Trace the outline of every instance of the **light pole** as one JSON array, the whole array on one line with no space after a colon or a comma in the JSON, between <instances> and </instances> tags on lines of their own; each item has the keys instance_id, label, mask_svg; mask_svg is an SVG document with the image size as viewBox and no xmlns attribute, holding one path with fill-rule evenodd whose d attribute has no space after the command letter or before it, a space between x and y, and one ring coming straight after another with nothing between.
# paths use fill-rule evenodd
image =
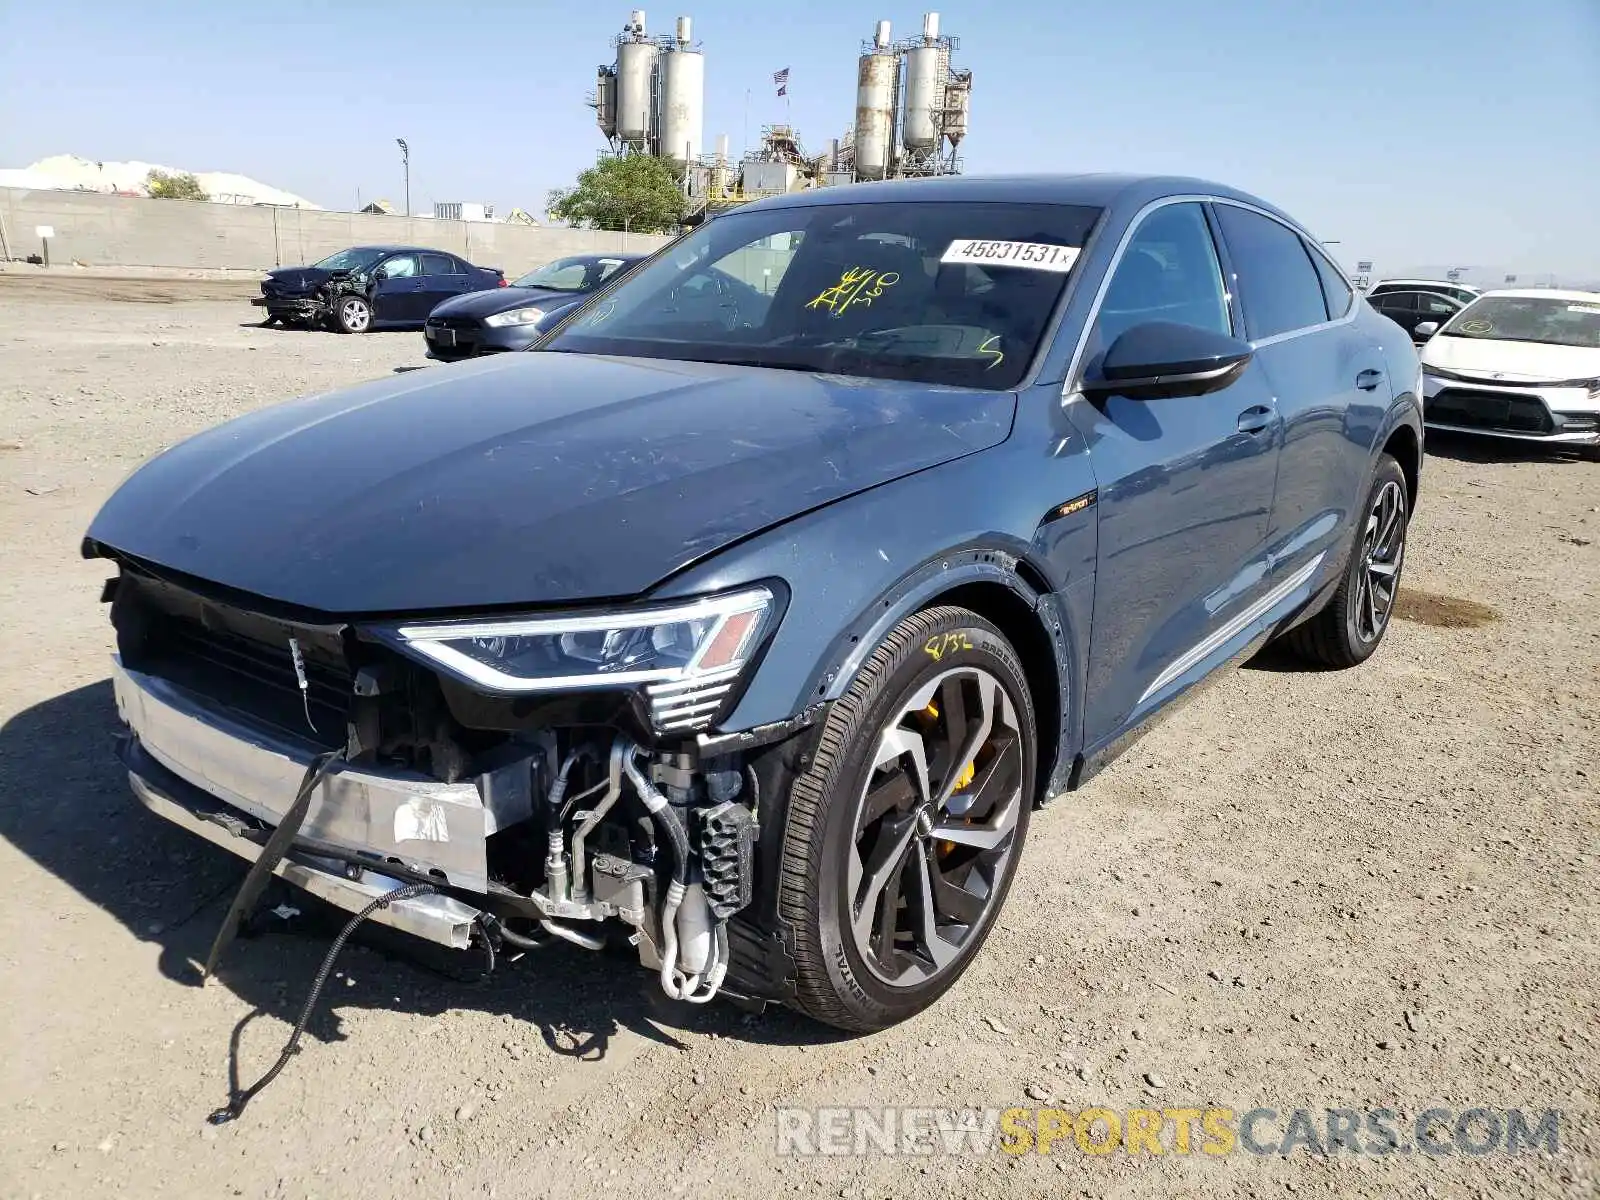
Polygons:
<instances>
[{"instance_id":1,"label":"light pole","mask_svg":"<svg viewBox=\"0 0 1600 1200\"><path fill-rule=\"evenodd\" d=\"M404 175L404 191L405 215L410 218L409 179L409 148L405 139L397 137L396 141L402 152Z\"/></svg>"}]
</instances>

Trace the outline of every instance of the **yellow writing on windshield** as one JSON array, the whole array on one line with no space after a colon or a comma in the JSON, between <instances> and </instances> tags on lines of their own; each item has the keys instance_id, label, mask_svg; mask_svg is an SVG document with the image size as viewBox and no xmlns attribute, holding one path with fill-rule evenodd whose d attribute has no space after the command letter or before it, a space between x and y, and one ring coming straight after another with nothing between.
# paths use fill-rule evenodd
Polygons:
<instances>
[{"instance_id":1,"label":"yellow writing on windshield","mask_svg":"<svg viewBox=\"0 0 1600 1200\"><path fill-rule=\"evenodd\" d=\"M978 348L978 353L990 357L991 361L986 369L993 369L1001 364L1004 359L1004 353L1000 346L1001 339L1000 335L993 335L982 343Z\"/></svg>"},{"instance_id":2,"label":"yellow writing on windshield","mask_svg":"<svg viewBox=\"0 0 1600 1200\"><path fill-rule=\"evenodd\" d=\"M862 267L849 267L844 270L838 283L825 289L806 305L807 309L825 309L832 317L838 317L855 305L868 306L888 288L899 282L900 276L897 272L878 272Z\"/></svg>"}]
</instances>

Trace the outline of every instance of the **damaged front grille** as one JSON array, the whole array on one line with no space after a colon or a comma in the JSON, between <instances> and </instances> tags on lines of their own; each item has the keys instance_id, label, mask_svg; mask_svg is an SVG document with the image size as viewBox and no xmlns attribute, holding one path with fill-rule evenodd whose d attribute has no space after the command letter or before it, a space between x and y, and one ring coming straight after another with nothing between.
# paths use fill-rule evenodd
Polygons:
<instances>
[{"instance_id":1,"label":"damaged front grille","mask_svg":"<svg viewBox=\"0 0 1600 1200\"><path fill-rule=\"evenodd\" d=\"M436 678L377 645L359 642L345 625L303 622L264 614L247 600L238 603L125 563L115 591L113 613L121 658L128 668L167 680L239 716L326 748L343 750L350 759L403 767L453 783L471 773L475 758L506 740L504 732L465 729L451 717Z\"/></svg>"},{"instance_id":2,"label":"damaged front grille","mask_svg":"<svg viewBox=\"0 0 1600 1200\"><path fill-rule=\"evenodd\" d=\"M254 715L267 717L277 726L311 737L330 748L344 745L355 677L346 664L301 656L307 686L303 695L287 636L281 645L265 642L178 618L162 629L162 651L169 665L177 665L200 685L195 689L209 695L247 693L254 702L240 695Z\"/></svg>"},{"instance_id":3,"label":"damaged front grille","mask_svg":"<svg viewBox=\"0 0 1600 1200\"><path fill-rule=\"evenodd\" d=\"M112 606L121 657L130 668L161 677L233 711L331 749L345 747L354 691L355 668L347 659L340 628L275 619L142 571L124 568Z\"/></svg>"}]
</instances>

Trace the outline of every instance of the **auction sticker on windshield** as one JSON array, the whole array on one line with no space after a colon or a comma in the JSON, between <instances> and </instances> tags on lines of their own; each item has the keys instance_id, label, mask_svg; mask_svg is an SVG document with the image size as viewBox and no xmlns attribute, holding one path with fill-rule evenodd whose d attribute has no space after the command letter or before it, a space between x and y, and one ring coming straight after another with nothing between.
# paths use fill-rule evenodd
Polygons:
<instances>
[{"instance_id":1,"label":"auction sticker on windshield","mask_svg":"<svg viewBox=\"0 0 1600 1200\"><path fill-rule=\"evenodd\" d=\"M952 242L941 258L941 263L972 263L987 266L1008 266L1062 273L1070 271L1081 251L1078 247L1029 242L959 239Z\"/></svg>"}]
</instances>

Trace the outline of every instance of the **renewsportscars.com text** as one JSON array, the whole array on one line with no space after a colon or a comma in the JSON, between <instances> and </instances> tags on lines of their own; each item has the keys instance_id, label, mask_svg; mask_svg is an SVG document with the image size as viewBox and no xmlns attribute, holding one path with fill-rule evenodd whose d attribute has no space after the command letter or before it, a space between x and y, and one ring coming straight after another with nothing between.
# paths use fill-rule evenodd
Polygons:
<instances>
[{"instance_id":1,"label":"renewsportscars.com text","mask_svg":"<svg viewBox=\"0 0 1600 1200\"><path fill-rule=\"evenodd\" d=\"M1561 1111L1475 1107L1463 1109L1428 1108L1410 1118L1390 1109L1255 1107L1241 1112L1230 1108L954 1108L825 1106L817 1108L781 1108L776 1111L776 1152L784 1156L1055 1154L1202 1155L1216 1157L1245 1153L1259 1156L1318 1155L1370 1155L1479 1156L1495 1154L1559 1153Z\"/></svg>"}]
</instances>

